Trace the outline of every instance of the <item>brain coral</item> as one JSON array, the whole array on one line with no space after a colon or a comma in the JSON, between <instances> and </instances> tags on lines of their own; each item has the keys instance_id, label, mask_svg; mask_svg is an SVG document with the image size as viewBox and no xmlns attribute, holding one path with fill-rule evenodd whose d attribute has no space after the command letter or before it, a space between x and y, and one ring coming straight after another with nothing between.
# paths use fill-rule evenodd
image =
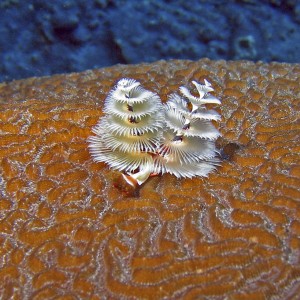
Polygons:
<instances>
[{"instance_id":1,"label":"brain coral","mask_svg":"<svg viewBox=\"0 0 300 300\"><path fill-rule=\"evenodd\" d=\"M300 166L299 144L300 66L289 64L211 61L205 59L197 62L185 61L158 62L133 66L118 66L81 73L23 80L0 84L0 258L0 298L5 299L246 299L296 299L300 292L300 194L299 190ZM179 179L169 174L149 179L135 195L125 190L117 178L118 172L109 170L105 164L93 162L88 152L86 140L102 113L103 101L116 80L123 77L136 78L146 88L156 92L166 101L167 95L194 79L200 82L205 78L214 85L216 97L222 99L222 105L217 111L223 116L218 128L223 136L217 141L225 159L220 168L207 179Z\"/></svg>"}]
</instances>

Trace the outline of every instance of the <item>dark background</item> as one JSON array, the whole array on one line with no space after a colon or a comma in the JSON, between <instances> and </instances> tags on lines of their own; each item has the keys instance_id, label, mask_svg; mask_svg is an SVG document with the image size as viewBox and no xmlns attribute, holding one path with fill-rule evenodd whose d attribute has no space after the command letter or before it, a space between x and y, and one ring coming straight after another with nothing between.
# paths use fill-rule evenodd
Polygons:
<instances>
[{"instance_id":1,"label":"dark background","mask_svg":"<svg viewBox=\"0 0 300 300\"><path fill-rule=\"evenodd\" d=\"M202 58L233 60L239 59L286 62L295 63L300 61L300 0L233 0L229 1L165 0L56 0L49 1L40 0L0 0L0 81L7 81L34 76L39 76L78 71L121 63L125 64L155 61L161 59L187 59L196 60Z\"/></svg>"}]
</instances>

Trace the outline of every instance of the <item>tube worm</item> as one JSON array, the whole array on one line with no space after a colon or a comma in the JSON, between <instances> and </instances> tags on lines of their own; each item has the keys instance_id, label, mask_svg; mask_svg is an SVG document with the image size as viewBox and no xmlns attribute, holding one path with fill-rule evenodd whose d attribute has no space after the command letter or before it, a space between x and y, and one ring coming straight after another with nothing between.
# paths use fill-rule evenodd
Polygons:
<instances>
[{"instance_id":1,"label":"tube worm","mask_svg":"<svg viewBox=\"0 0 300 300\"><path fill-rule=\"evenodd\" d=\"M205 104L209 103L220 104L220 100L210 94L213 89L206 79L203 85L193 81L199 95L194 97L186 87L180 87L181 96L177 94L170 95L166 104L162 105L158 95L143 88L140 83L133 79L124 78L118 81L116 85L109 94L105 101L104 110L105 115L92 130L95 135L88 139L91 154L95 161L105 162L112 168L123 172L124 179L131 185L139 185L146 181L151 174L159 174L170 173L178 177L206 176L220 163L216 157L217 151L214 142L220 134L211 122L212 120L219 121L220 115L215 111L206 109Z\"/></svg>"},{"instance_id":2,"label":"tube worm","mask_svg":"<svg viewBox=\"0 0 300 300\"><path fill-rule=\"evenodd\" d=\"M193 96L188 89L184 87L180 87L181 96L177 94L170 95L168 101L164 106L165 110L165 120L167 129L163 132L163 142L160 146L157 151L159 155L155 158L156 173L170 173L179 178L184 177L202 176L205 177L219 164L219 160L216 158L217 150L215 146L215 141L221 133L212 125L211 120L219 120L220 116L215 110L206 110L204 104L209 103L220 104L220 100L212 96L209 92L213 91L209 82L205 80L205 84L201 85L195 81L192 82L195 86L200 96ZM191 109L188 108L191 103Z\"/></svg>"},{"instance_id":3,"label":"tube worm","mask_svg":"<svg viewBox=\"0 0 300 300\"><path fill-rule=\"evenodd\" d=\"M153 154L161 142L164 113L160 98L157 94L143 88L140 83L133 79L124 78L118 81L116 85L109 94L105 101L104 108L105 116L99 120L98 124L93 129L94 136L90 137L88 140L91 154L95 161L107 163L111 168L124 172L124 179L131 184L142 184L149 176L153 171L154 165Z\"/></svg>"}]
</instances>

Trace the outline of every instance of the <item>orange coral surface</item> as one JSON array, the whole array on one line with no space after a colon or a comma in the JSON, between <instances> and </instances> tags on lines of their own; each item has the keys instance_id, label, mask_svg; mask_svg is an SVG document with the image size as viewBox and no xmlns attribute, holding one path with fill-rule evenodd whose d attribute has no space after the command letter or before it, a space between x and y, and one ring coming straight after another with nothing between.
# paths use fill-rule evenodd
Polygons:
<instances>
[{"instance_id":1,"label":"orange coral surface","mask_svg":"<svg viewBox=\"0 0 300 300\"><path fill-rule=\"evenodd\" d=\"M300 111L300 65L291 64L212 61L205 59L197 62L185 61L158 62L133 66L118 66L75 74L29 79L0 84L0 299L229 299L296 299L300 293ZM179 180L169 174L150 178L137 193L131 193L119 180L119 173L108 169L105 164L93 162L88 152L86 140L91 133L91 128L102 114L103 101L114 83L123 76L138 79L144 87L156 92L165 100L168 94L193 80L202 82L205 77L215 88L215 95L223 101L218 111L222 114L222 123L216 124L223 136L217 141L225 158L220 168L206 179L197 178Z\"/></svg>"}]
</instances>

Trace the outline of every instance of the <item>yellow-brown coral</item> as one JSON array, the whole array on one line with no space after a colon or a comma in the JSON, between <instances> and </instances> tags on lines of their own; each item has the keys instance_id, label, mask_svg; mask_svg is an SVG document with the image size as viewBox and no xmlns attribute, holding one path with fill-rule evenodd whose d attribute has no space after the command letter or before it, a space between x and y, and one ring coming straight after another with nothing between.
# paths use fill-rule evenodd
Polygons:
<instances>
[{"instance_id":1,"label":"yellow-brown coral","mask_svg":"<svg viewBox=\"0 0 300 300\"><path fill-rule=\"evenodd\" d=\"M47 78L33 78L0 85L0 133L0 258L0 299L51 299L60 296L64 299L89 298L192 299L213 296L234 299L262 299L276 296L281 299L295 299L300 293L300 202L299 182L300 172L299 141L300 65L295 65L200 60L199 62L181 61L162 62L133 66L119 66L76 74L54 76ZM102 113L100 107L113 82L122 77L135 77L147 88L164 96L195 79L202 81L205 77L213 84L216 96L222 99L220 130L223 136L218 142L228 160L207 180L197 178L178 180L169 174L150 179L141 189L138 197L124 197L112 184L117 173L109 170L105 165L92 162L87 149L86 139Z\"/></svg>"}]
</instances>

